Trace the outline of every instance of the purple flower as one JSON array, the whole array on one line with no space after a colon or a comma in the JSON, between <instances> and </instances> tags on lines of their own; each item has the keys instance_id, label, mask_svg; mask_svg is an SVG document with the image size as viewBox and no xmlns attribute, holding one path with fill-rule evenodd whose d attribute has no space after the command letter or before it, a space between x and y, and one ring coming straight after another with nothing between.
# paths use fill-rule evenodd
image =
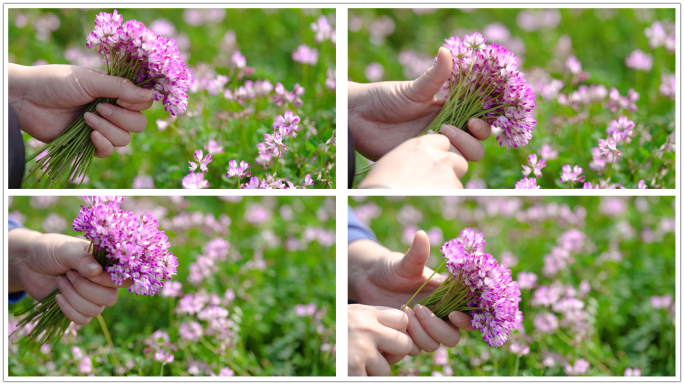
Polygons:
<instances>
[{"instance_id":1,"label":"purple flower","mask_svg":"<svg viewBox=\"0 0 684 384\"><path fill-rule=\"evenodd\" d=\"M162 288L161 293L160 292L161 297L178 297L182 296L182 283L175 281L165 281Z\"/></svg>"},{"instance_id":2,"label":"purple flower","mask_svg":"<svg viewBox=\"0 0 684 384\"><path fill-rule=\"evenodd\" d=\"M528 177L532 172L537 179L542 176L541 169L545 167L546 163L544 159L538 160L536 154L532 154L528 156L528 161L529 167L522 164L523 171L522 173L524 177Z\"/></svg>"},{"instance_id":3,"label":"purple flower","mask_svg":"<svg viewBox=\"0 0 684 384\"><path fill-rule=\"evenodd\" d=\"M653 55L645 53L639 49L636 49L628 55L625 59L625 65L630 68L647 72L650 72L653 64Z\"/></svg>"},{"instance_id":4,"label":"purple flower","mask_svg":"<svg viewBox=\"0 0 684 384\"><path fill-rule=\"evenodd\" d=\"M519 356L528 355L530 351L530 347L524 344L525 343L520 343L517 341L511 344L508 351Z\"/></svg>"},{"instance_id":5,"label":"purple flower","mask_svg":"<svg viewBox=\"0 0 684 384\"><path fill-rule=\"evenodd\" d=\"M205 146L206 151L207 150L208 155L212 156L217 154L221 154L224 153L224 148L223 146L219 146L217 142L211 138Z\"/></svg>"},{"instance_id":6,"label":"purple flower","mask_svg":"<svg viewBox=\"0 0 684 384\"><path fill-rule=\"evenodd\" d=\"M183 322L180 326L178 330L178 334L181 340L196 342L198 341L199 337L203 336L203 330L202 326L198 323L194 321L187 322Z\"/></svg>"},{"instance_id":7,"label":"purple flower","mask_svg":"<svg viewBox=\"0 0 684 384\"><path fill-rule=\"evenodd\" d=\"M474 328L480 330L483 334L483 339L491 346L500 347L505 343L509 332L519 327L522 321L522 313L518 309L518 303L520 299L520 291L516 282L511 279L511 271L504 265L499 265L491 255L483 253L483 248L485 244L484 235L475 231L470 228L466 228L461 232L460 236L445 243L441 250L446 261L447 270L451 276L444 283L451 282L463 287L463 302L460 306L455 303L457 308L465 305L479 308L471 312L473 319L471 323ZM452 306L449 301L447 305Z\"/></svg>"},{"instance_id":8,"label":"purple flower","mask_svg":"<svg viewBox=\"0 0 684 384\"><path fill-rule=\"evenodd\" d=\"M307 174L305 178L304 186L312 186L314 183L313 179L312 179L310 174Z\"/></svg>"},{"instance_id":9,"label":"purple flower","mask_svg":"<svg viewBox=\"0 0 684 384\"><path fill-rule=\"evenodd\" d=\"M318 58L318 50L315 48L310 48L305 44L301 44L293 51L291 56L293 61L304 64L312 65L313 66L317 64Z\"/></svg>"},{"instance_id":10,"label":"purple flower","mask_svg":"<svg viewBox=\"0 0 684 384\"><path fill-rule=\"evenodd\" d=\"M643 179L639 181L638 185L638 189L648 189L648 185L647 187L645 180L643 180Z\"/></svg>"},{"instance_id":11,"label":"purple flower","mask_svg":"<svg viewBox=\"0 0 684 384\"><path fill-rule=\"evenodd\" d=\"M534 320L533 324L535 329L540 332L552 334L559 325L557 317L553 314L548 312L544 312L537 315Z\"/></svg>"},{"instance_id":12,"label":"purple flower","mask_svg":"<svg viewBox=\"0 0 684 384\"><path fill-rule=\"evenodd\" d=\"M609 100L607 101L607 105L612 112L616 112L620 109L625 109L629 113L635 113L638 109L636 103L640 98L640 94L633 89L630 89L625 97L622 97L619 92L616 88L611 88L611 89L608 95Z\"/></svg>"},{"instance_id":13,"label":"purple flower","mask_svg":"<svg viewBox=\"0 0 684 384\"><path fill-rule=\"evenodd\" d=\"M367 79L371 82L376 82L382 80L384 73L384 67L380 63L376 62L372 62L365 67L364 73Z\"/></svg>"},{"instance_id":14,"label":"purple flower","mask_svg":"<svg viewBox=\"0 0 684 384\"><path fill-rule=\"evenodd\" d=\"M140 176L136 176L134 179L132 187L134 189L154 189L155 187L153 179L151 175L142 175Z\"/></svg>"},{"instance_id":15,"label":"purple flower","mask_svg":"<svg viewBox=\"0 0 684 384\"><path fill-rule=\"evenodd\" d=\"M577 75L581 73L582 67L581 63L574 55L570 55L566 60L565 62L565 66L571 74Z\"/></svg>"},{"instance_id":16,"label":"purple flower","mask_svg":"<svg viewBox=\"0 0 684 384\"><path fill-rule=\"evenodd\" d=\"M625 369L623 373L624 376L641 376L642 374L641 370L638 368L633 368L629 367Z\"/></svg>"},{"instance_id":17,"label":"purple flower","mask_svg":"<svg viewBox=\"0 0 684 384\"><path fill-rule=\"evenodd\" d=\"M563 166L562 169L560 181L562 182L566 182L570 181L571 183L584 182L584 176L580 175L583 173L583 169L576 164L573 169L569 164Z\"/></svg>"},{"instance_id":18,"label":"purple flower","mask_svg":"<svg viewBox=\"0 0 684 384\"><path fill-rule=\"evenodd\" d=\"M313 316L315 313L317 308L315 304L311 303L310 303L306 305L300 304L295 305L295 313L300 317Z\"/></svg>"},{"instance_id":19,"label":"purple flower","mask_svg":"<svg viewBox=\"0 0 684 384\"><path fill-rule=\"evenodd\" d=\"M532 272L520 272L517 276L518 285L520 289L531 289L535 287L537 282L537 275Z\"/></svg>"},{"instance_id":20,"label":"purple flower","mask_svg":"<svg viewBox=\"0 0 684 384\"><path fill-rule=\"evenodd\" d=\"M667 97L674 100L676 96L676 76L673 74L661 74L661 83L659 87L659 91L662 96Z\"/></svg>"},{"instance_id":21,"label":"purple flower","mask_svg":"<svg viewBox=\"0 0 684 384\"><path fill-rule=\"evenodd\" d=\"M566 363L564 371L567 376L577 376L586 375L590 367L590 365L588 361L582 358L578 358L575 362L574 366L569 365L571 364Z\"/></svg>"},{"instance_id":22,"label":"purple flower","mask_svg":"<svg viewBox=\"0 0 684 384\"><path fill-rule=\"evenodd\" d=\"M607 128L606 132L609 137L613 137L613 134L617 134L614 136L617 140L625 142L627 144L631 143L631 139L634 135L634 131L635 123L626 117L622 116L617 120L612 120ZM600 151L601 149L599 144Z\"/></svg>"},{"instance_id":23,"label":"purple flower","mask_svg":"<svg viewBox=\"0 0 684 384\"><path fill-rule=\"evenodd\" d=\"M279 107L285 104L290 103L296 108L304 104L300 97L302 95L305 93L305 89L297 83L294 87L292 92L288 92L281 83L277 83L275 89L275 95L270 99Z\"/></svg>"},{"instance_id":24,"label":"purple flower","mask_svg":"<svg viewBox=\"0 0 684 384\"><path fill-rule=\"evenodd\" d=\"M250 164L243 161L240 162L239 168L236 160L230 160L229 163L229 167L226 176L228 178L235 176L239 178L246 177L250 177L251 172L245 172L246 169L249 168Z\"/></svg>"},{"instance_id":25,"label":"purple flower","mask_svg":"<svg viewBox=\"0 0 684 384\"><path fill-rule=\"evenodd\" d=\"M326 78L325 83L326 89L327 89L334 92L336 89L336 73L335 69L331 68L326 69Z\"/></svg>"},{"instance_id":26,"label":"purple flower","mask_svg":"<svg viewBox=\"0 0 684 384\"><path fill-rule=\"evenodd\" d=\"M540 153L540 157L544 160L552 160L558 158L558 153L554 148L547 144L543 144L541 148Z\"/></svg>"},{"instance_id":27,"label":"purple flower","mask_svg":"<svg viewBox=\"0 0 684 384\"><path fill-rule=\"evenodd\" d=\"M283 137L289 136L296 139L296 134L299 130L298 124L301 120L301 118L290 111L286 111L283 115L278 115L275 120L272 126L273 126L274 132L280 133L278 134Z\"/></svg>"},{"instance_id":28,"label":"purple flower","mask_svg":"<svg viewBox=\"0 0 684 384\"><path fill-rule=\"evenodd\" d=\"M449 356L447 348L443 346L440 346L434 353L433 360L434 364L443 366L447 365L449 360Z\"/></svg>"},{"instance_id":29,"label":"purple flower","mask_svg":"<svg viewBox=\"0 0 684 384\"><path fill-rule=\"evenodd\" d=\"M523 179L517 182L515 186L515 189L542 189L540 188L542 187L537 185L537 179L535 178L523 178Z\"/></svg>"},{"instance_id":30,"label":"purple flower","mask_svg":"<svg viewBox=\"0 0 684 384\"><path fill-rule=\"evenodd\" d=\"M194 158L197 163L190 161L187 162L190 164L189 171L192 173L199 167L203 174L208 171L207 164L212 162L212 158L209 154L205 157L201 149L194 152Z\"/></svg>"},{"instance_id":31,"label":"purple flower","mask_svg":"<svg viewBox=\"0 0 684 384\"><path fill-rule=\"evenodd\" d=\"M132 279L133 284L128 290L139 295L153 295L161 290L164 280L168 280L176 274L178 263L176 257L167 251L170 245L164 232L158 230L158 222L150 215L135 216L131 211L121 210L118 204L124 199L116 196L84 197L86 203L73 223L73 229L83 234L85 238L91 241L96 252L104 257L101 263L106 271L110 273L112 281L120 284L127 279Z\"/></svg>"},{"instance_id":32,"label":"purple flower","mask_svg":"<svg viewBox=\"0 0 684 384\"><path fill-rule=\"evenodd\" d=\"M191 173L184 177L182 181L182 185L183 189L200 189L209 188L209 182L206 180L204 180L204 173Z\"/></svg>"},{"instance_id":33,"label":"purple flower","mask_svg":"<svg viewBox=\"0 0 684 384\"><path fill-rule=\"evenodd\" d=\"M335 30L326 16L322 15L316 21L311 23L310 26L311 30L316 33L314 38L316 43L320 43L327 40L334 40Z\"/></svg>"},{"instance_id":34,"label":"purple flower","mask_svg":"<svg viewBox=\"0 0 684 384\"><path fill-rule=\"evenodd\" d=\"M164 351L166 350L160 348L154 355L154 360L155 360L162 363L162 365L165 365L174 361L174 355L169 352Z\"/></svg>"}]
</instances>

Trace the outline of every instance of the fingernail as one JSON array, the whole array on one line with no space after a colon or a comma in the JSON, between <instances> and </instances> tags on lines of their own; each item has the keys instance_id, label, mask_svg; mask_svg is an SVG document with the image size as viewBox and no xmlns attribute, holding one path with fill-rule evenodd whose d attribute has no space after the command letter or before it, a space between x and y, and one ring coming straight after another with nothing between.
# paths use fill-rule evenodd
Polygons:
<instances>
[{"instance_id":1,"label":"fingernail","mask_svg":"<svg viewBox=\"0 0 684 384\"><path fill-rule=\"evenodd\" d=\"M64 303L64 299L62 295L61 294L57 294L55 298L56 298L56 300L60 305Z\"/></svg>"},{"instance_id":2,"label":"fingernail","mask_svg":"<svg viewBox=\"0 0 684 384\"><path fill-rule=\"evenodd\" d=\"M101 267L99 264L93 263L91 264L90 264L86 267L86 271L90 273L94 273L99 272Z\"/></svg>"},{"instance_id":3,"label":"fingernail","mask_svg":"<svg viewBox=\"0 0 684 384\"><path fill-rule=\"evenodd\" d=\"M456 130L454 129L450 126L443 124L440 128L440 132L446 136L451 139L455 139L457 134Z\"/></svg>"},{"instance_id":4,"label":"fingernail","mask_svg":"<svg viewBox=\"0 0 684 384\"><path fill-rule=\"evenodd\" d=\"M97 125L99 121L100 118L96 115L90 112L86 112L84 116L85 121L89 124L87 125Z\"/></svg>"},{"instance_id":5,"label":"fingernail","mask_svg":"<svg viewBox=\"0 0 684 384\"><path fill-rule=\"evenodd\" d=\"M117 100L117 104L122 107L127 108L131 106L131 104L127 102L121 100Z\"/></svg>"},{"instance_id":6,"label":"fingernail","mask_svg":"<svg viewBox=\"0 0 684 384\"><path fill-rule=\"evenodd\" d=\"M65 282L63 278L61 276L57 278L57 284L60 290L65 287Z\"/></svg>"},{"instance_id":7,"label":"fingernail","mask_svg":"<svg viewBox=\"0 0 684 384\"><path fill-rule=\"evenodd\" d=\"M153 91L150 89L138 88L138 90L136 92L136 96L146 99L152 99L153 95Z\"/></svg>"},{"instance_id":8,"label":"fingernail","mask_svg":"<svg viewBox=\"0 0 684 384\"><path fill-rule=\"evenodd\" d=\"M101 279L101 275L99 275L95 277L90 279L92 281L96 283L100 283Z\"/></svg>"},{"instance_id":9,"label":"fingernail","mask_svg":"<svg viewBox=\"0 0 684 384\"><path fill-rule=\"evenodd\" d=\"M99 113L104 116L109 116L111 115L113 111L111 107L109 105L103 104L98 104L96 108Z\"/></svg>"},{"instance_id":10,"label":"fingernail","mask_svg":"<svg viewBox=\"0 0 684 384\"><path fill-rule=\"evenodd\" d=\"M66 274L67 278L73 283L75 281L76 277L74 272L70 270Z\"/></svg>"},{"instance_id":11,"label":"fingernail","mask_svg":"<svg viewBox=\"0 0 684 384\"><path fill-rule=\"evenodd\" d=\"M464 318L460 313L456 312L452 312L450 315L452 318L452 323L459 324L463 322Z\"/></svg>"},{"instance_id":12,"label":"fingernail","mask_svg":"<svg viewBox=\"0 0 684 384\"><path fill-rule=\"evenodd\" d=\"M415 312L418 318L422 319L426 317L427 315L426 308L423 306L419 304L418 303L415 307L414 306Z\"/></svg>"}]
</instances>

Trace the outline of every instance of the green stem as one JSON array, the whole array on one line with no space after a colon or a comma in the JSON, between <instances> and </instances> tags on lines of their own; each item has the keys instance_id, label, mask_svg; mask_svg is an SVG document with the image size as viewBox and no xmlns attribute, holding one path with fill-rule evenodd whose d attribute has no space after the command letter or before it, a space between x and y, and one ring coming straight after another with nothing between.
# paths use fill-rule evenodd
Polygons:
<instances>
[{"instance_id":1,"label":"green stem","mask_svg":"<svg viewBox=\"0 0 684 384\"><path fill-rule=\"evenodd\" d=\"M433 273L421 286L407 302L401 309L403 311L405 307L407 307L410 303L422 289L430 280L437 272L440 268L446 264L446 258L440 265L440 266L435 269Z\"/></svg>"}]
</instances>

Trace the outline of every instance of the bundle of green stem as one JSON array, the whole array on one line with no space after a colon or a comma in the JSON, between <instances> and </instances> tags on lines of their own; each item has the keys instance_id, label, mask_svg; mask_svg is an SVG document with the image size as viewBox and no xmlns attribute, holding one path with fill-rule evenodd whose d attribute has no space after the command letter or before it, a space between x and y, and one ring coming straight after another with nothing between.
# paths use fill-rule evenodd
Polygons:
<instances>
[{"instance_id":1,"label":"bundle of green stem","mask_svg":"<svg viewBox=\"0 0 684 384\"><path fill-rule=\"evenodd\" d=\"M71 322L62 312L56 301L56 297L60 292L58 288L48 296L35 304L16 313L15 316L22 317L12 335L17 334L29 324L35 325L26 337L27 343L32 344L42 345L58 339L54 337L64 335ZM111 264L113 260L107 257L107 253L105 249L93 250L93 255L97 262L105 268ZM89 252L93 247L92 242L90 243Z\"/></svg>"},{"instance_id":2,"label":"bundle of green stem","mask_svg":"<svg viewBox=\"0 0 684 384\"><path fill-rule=\"evenodd\" d=\"M430 309L439 318L446 319L451 312L456 311L467 312L481 309L475 306L469 306L467 305L477 301L477 295L474 294L467 285L463 284L464 280L461 274L457 277L450 274L446 280L434 291L429 295L411 306L422 305ZM446 264L446 259L409 300L402 308L409 306L411 302L433 276Z\"/></svg>"}]
</instances>

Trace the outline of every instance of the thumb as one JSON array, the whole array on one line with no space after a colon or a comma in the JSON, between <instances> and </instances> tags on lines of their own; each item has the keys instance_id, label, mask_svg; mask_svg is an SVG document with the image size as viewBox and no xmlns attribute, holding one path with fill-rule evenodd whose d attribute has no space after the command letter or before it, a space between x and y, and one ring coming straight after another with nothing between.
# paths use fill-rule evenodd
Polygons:
<instances>
[{"instance_id":1,"label":"thumb","mask_svg":"<svg viewBox=\"0 0 684 384\"><path fill-rule=\"evenodd\" d=\"M398 264L398 274L406 276L422 276L423 274L424 268L430 254L430 246L429 239L425 231L419 230L421 231L416 232L412 245Z\"/></svg>"},{"instance_id":2,"label":"thumb","mask_svg":"<svg viewBox=\"0 0 684 384\"><path fill-rule=\"evenodd\" d=\"M442 47L439 50L434 66L429 69L420 77L412 82L409 88L415 98L414 100L420 100L424 101L431 100L440 90L446 81L448 80L451 73L453 60L450 53L446 48Z\"/></svg>"},{"instance_id":3,"label":"thumb","mask_svg":"<svg viewBox=\"0 0 684 384\"><path fill-rule=\"evenodd\" d=\"M84 89L91 97L96 98L103 97L110 98L114 98L134 104L150 101L154 99L154 90L141 88L133 84L130 80L116 76L112 76L104 74L100 71L88 70L80 81Z\"/></svg>"},{"instance_id":4,"label":"thumb","mask_svg":"<svg viewBox=\"0 0 684 384\"><path fill-rule=\"evenodd\" d=\"M87 251L89 243L84 241L70 241L63 243L59 246L55 248L55 257L62 266L68 270L75 270L85 277L92 278L99 276L103 270L102 266L95 260L92 254Z\"/></svg>"}]
</instances>

